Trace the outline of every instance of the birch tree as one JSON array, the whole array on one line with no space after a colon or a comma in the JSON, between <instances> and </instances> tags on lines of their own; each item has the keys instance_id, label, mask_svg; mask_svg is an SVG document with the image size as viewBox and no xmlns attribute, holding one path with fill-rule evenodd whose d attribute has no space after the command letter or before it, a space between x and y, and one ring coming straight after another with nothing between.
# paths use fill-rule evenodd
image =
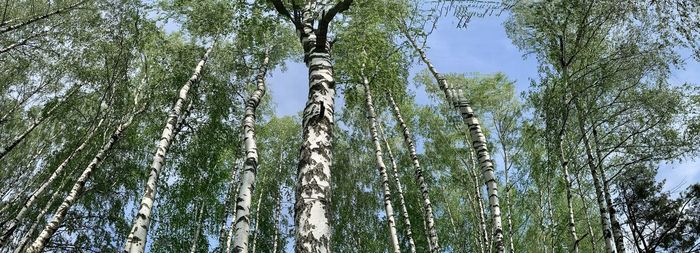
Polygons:
<instances>
[{"instance_id":1,"label":"birch tree","mask_svg":"<svg viewBox=\"0 0 700 253\"><path fill-rule=\"evenodd\" d=\"M331 234L330 214L328 210L330 201L330 186L332 159L332 146L334 117L335 81L333 77L333 65L330 54L331 46L328 36L329 25L336 15L350 8L353 0L344 0L327 9L320 1L307 1L302 7L293 1L291 14L281 0L271 1L278 13L293 24L296 30L300 35L300 40L304 53L304 61L309 69L309 95L303 115L303 141L300 153L299 171L296 190L297 196L297 204L295 208L296 240L295 251L300 252L331 252L330 240ZM314 22L318 22L318 26L314 28Z\"/></svg>"}]
</instances>

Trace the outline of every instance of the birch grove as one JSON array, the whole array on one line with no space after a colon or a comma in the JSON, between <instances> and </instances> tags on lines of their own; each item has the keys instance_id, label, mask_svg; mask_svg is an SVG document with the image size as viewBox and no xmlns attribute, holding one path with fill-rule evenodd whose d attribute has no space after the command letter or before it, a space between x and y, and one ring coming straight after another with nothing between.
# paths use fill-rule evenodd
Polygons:
<instances>
[{"instance_id":1,"label":"birch grove","mask_svg":"<svg viewBox=\"0 0 700 253\"><path fill-rule=\"evenodd\" d=\"M700 248L700 170L700 87L694 75L700 70L700 4L695 1L670 0L664 1L562 0L540 1L269 0L265 1L24 0L0 3L0 253L41 252L217 252L286 252L309 253L352 252L508 253L543 252L697 252Z\"/></svg>"}]
</instances>

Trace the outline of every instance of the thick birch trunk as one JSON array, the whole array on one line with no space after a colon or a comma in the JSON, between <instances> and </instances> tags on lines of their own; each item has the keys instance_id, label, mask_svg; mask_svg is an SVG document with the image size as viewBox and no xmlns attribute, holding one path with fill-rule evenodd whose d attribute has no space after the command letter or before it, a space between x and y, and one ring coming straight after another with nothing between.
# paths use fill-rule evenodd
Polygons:
<instances>
[{"instance_id":1,"label":"thick birch trunk","mask_svg":"<svg viewBox=\"0 0 700 253\"><path fill-rule=\"evenodd\" d=\"M487 186L494 233L493 238L498 253L503 253L505 249L503 239L503 233L500 208L498 194L498 187L496 178L494 172L494 167L486 143L486 139L483 133L479 122L471 107L463 96L461 88L452 88L434 67L423 50L419 47L414 39L403 29L402 30L405 36L416 50L435 78L440 88L444 93L448 102L453 105L457 109L470 132L473 148L477 154L483 178Z\"/></svg>"},{"instance_id":2,"label":"thick birch trunk","mask_svg":"<svg viewBox=\"0 0 700 253\"><path fill-rule=\"evenodd\" d=\"M370 123L370 131L375 151L375 156L377 164L377 168L381 178L384 192L384 204L389 232L390 238L390 243L395 253L400 253L400 248L395 225L393 206L391 202L391 194L388 175L386 171L386 166L383 160L383 154L380 141L379 140L379 135L377 129L377 120L368 79L363 76L363 85L365 90L366 104L368 112L368 119Z\"/></svg>"},{"instance_id":3,"label":"thick birch trunk","mask_svg":"<svg viewBox=\"0 0 700 253\"><path fill-rule=\"evenodd\" d=\"M403 192L403 188L401 183L396 160L392 152L391 147L389 143L386 138L386 135L380 123L379 127L384 144L386 147L389 158L392 166L392 170L394 178L395 183L397 188L398 197L401 208L402 216L404 220L404 225L406 229L406 235L409 245L411 253L416 253L416 247L415 242L413 238L413 234L410 219L405 200Z\"/></svg>"},{"instance_id":4,"label":"thick birch trunk","mask_svg":"<svg viewBox=\"0 0 700 253\"><path fill-rule=\"evenodd\" d=\"M259 195L258 201L256 206L254 223L255 227L254 231L252 245L251 249L251 253L255 253L256 251L256 247L257 237L260 232L259 230L260 228L259 222L260 214L260 208L264 192L261 192Z\"/></svg>"},{"instance_id":5,"label":"thick birch trunk","mask_svg":"<svg viewBox=\"0 0 700 253\"><path fill-rule=\"evenodd\" d=\"M302 40L306 54L305 58L309 73L309 96L303 113L302 132L302 141L296 187L295 221L296 227L296 240L295 251L299 253L331 253L331 237L332 233L330 221L332 213L330 211L331 193L332 142L334 122L335 81L333 77L333 70L328 45L323 49L317 48L316 37L312 27L312 22L304 21ZM304 16L311 20L311 15L307 13Z\"/></svg>"},{"instance_id":6,"label":"thick birch trunk","mask_svg":"<svg viewBox=\"0 0 700 253\"><path fill-rule=\"evenodd\" d=\"M200 203L198 208L197 215L195 219L197 223L194 233L193 240L190 250L190 253L195 253L197 249L201 227L202 223L203 223L202 219L203 211L204 209L202 204Z\"/></svg>"},{"instance_id":7,"label":"thick birch trunk","mask_svg":"<svg viewBox=\"0 0 700 253\"><path fill-rule=\"evenodd\" d=\"M403 119L400 110L391 93L386 93L394 114L402 130L404 141L409 151L415 171L415 178L420 188L424 214L430 246L430 252L440 252L440 247L438 241L437 231L435 227L435 221L433 216L433 212L428 190L428 186L423 175L423 172L416 152L416 148L412 138L413 138L408 127Z\"/></svg>"},{"instance_id":8,"label":"thick birch trunk","mask_svg":"<svg viewBox=\"0 0 700 253\"><path fill-rule=\"evenodd\" d=\"M115 131L108 140L102 147L82 173L74 184L70 192L59 206L50 222L46 225L44 229L26 252L29 253L37 253L42 252L45 246L63 221L67 213L75 201L82 192L87 181L95 170L106 157L107 153L120 138L125 129L131 124L135 116L141 113L146 108L142 108L141 110L131 114L125 122L119 125Z\"/></svg>"},{"instance_id":9,"label":"thick birch trunk","mask_svg":"<svg viewBox=\"0 0 700 253\"><path fill-rule=\"evenodd\" d=\"M19 221L23 218L40 196L62 173L70 161L86 147L90 140L104 122L104 118L102 118L96 126L91 130L88 133L81 144L64 159L60 165L56 168L45 182L31 194L15 217L10 222L6 229L4 230L2 240L0 240L0 247L4 244L14 231Z\"/></svg>"},{"instance_id":10,"label":"thick birch trunk","mask_svg":"<svg viewBox=\"0 0 700 253\"><path fill-rule=\"evenodd\" d=\"M568 168L569 161L566 159L565 154L563 147L563 132L560 132L558 146L560 159L563 170L565 182L566 197L567 201L567 206L568 216L567 214L568 221L568 225L569 231L572 237L573 243L573 252L579 253L579 241L578 236L576 230L576 226L574 213L573 208L573 198L571 190L572 184Z\"/></svg>"},{"instance_id":11,"label":"thick birch trunk","mask_svg":"<svg viewBox=\"0 0 700 253\"><path fill-rule=\"evenodd\" d=\"M154 155L149 176L141 202L139 210L133 221L133 225L127 238L123 252L128 253L143 253L145 248L147 235L150 222L150 218L152 207L155 202L158 178L162 167L165 161L166 153L170 146L174 133L174 129L181 114L182 107L187 97L188 92L192 85L196 85L201 78L201 73L214 46L213 44L207 51L204 56L198 63L193 74L190 78L182 87L179 92L179 96L168 117L159 142L158 147Z\"/></svg>"},{"instance_id":12,"label":"thick birch trunk","mask_svg":"<svg viewBox=\"0 0 700 253\"><path fill-rule=\"evenodd\" d=\"M267 52L256 78L257 83L257 87L246 102L245 113L243 121L243 130L246 156L244 166L241 177L241 182L240 189L238 193L234 222L235 232L235 238L233 251L237 253L245 252L249 252L250 214L250 209L255 186L256 177L258 169L258 158L255 129L256 110L262 98L265 94L265 78L268 61Z\"/></svg>"},{"instance_id":13,"label":"thick birch trunk","mask_svg":"<svg viewBox=\"0 0 700 253\"><path fill-rule=\"evenodd\" d=\"M29 240L32 236L34 232L44 218L44 215L48 212L52 205L55 200L61 192L61 190L67 181L66 180L55 190L51 197L48 201L45 206L36 217L34 222L27 232L25 234L21 240L17 247L14 251L14 253L21 253L24 249Z\"/></svg>"},{"instance_id":14,"label":"thick birch trunk","mask_svg":"<svg viewBox=\"0 0 700 253\"><path fill-rule=\"evenodd\" d=\"M597 175L598 171L594 163L594 159L589 141L583 124L582 117L579 112L579 128L582 135L586 153L587 161L593 181L596 194L596 198L599 209L600 216L603 233L603 237L605 244L606 252L611 253L616 253L615 244L613 238L606 205L603 192L602 185L600 181L600 177Z\"/></svg>"}]
</instances>

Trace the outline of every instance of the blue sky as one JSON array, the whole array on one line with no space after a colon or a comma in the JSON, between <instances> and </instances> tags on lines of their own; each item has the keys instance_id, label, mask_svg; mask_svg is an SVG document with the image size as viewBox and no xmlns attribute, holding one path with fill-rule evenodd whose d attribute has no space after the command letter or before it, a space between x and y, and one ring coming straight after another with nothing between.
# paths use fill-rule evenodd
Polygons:
<instances>
[{"instance_id":1,"label":"blue sky","mask_svg":"<svg viewBox=\"0 0 700 253\"><path fill-rule=\"evenodd\" d=\"M515 47L507 36L502 23L507 19L507 13L499 17L488 17L480 19L472 19L467 28L457 28L458 19L450 17L441 18L437 28L428 39L427 46L427 52L428 56L439 71L444 73L453 72L467 73L472 72L488 73L503 72L512 80L516 81L516 88L519 93L527 90L531 79L537 78L537 60L532 56L524 57L522 52ZM307 68L301 62L287 62L287 71L274 70L269 81L269 86L276 109L277 115L296 115L303 109L308 93ZM657 178L666 180L665 190L684 190L689 184L700 182L700 157L679 163L662 164ZM688 82L697 83L700 78L700 63L689 58L685 69L673 71L670 81L677 84ZM417 96L416 101L420 104L432 103L422 90L411 86ZM417 64L410 69L413 74L425 68L423 64Z\"/></svg>"}]
</instances>

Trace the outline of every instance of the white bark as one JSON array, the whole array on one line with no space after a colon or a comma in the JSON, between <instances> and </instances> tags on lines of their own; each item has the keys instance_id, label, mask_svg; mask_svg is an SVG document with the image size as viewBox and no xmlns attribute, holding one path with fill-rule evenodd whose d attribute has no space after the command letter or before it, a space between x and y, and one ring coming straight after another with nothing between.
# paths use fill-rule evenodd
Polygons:
<instances>
[{"instance_id":1,"label":"white bark","mask_svg":"<svg viewBox=\"0 0 700 253\"><path fill-rule=\"evenodd\" d=\"M379 126L380 131L384 144L387 149L387 153L391 162L393 174L396 186L403 219L404 219L404 225L406 229L406 235L409 245L411 253L416 253L416 247L415 242L413 238L413 234L410 220L403 192L403 189L398 171L398 167L390 145L386 138L386 135L380 123Z\"/></svg>"},{"instance_id":2,"label":"white bark","mask_svg":"<svg viewBox=\"0 0 700 253\"><path fill-rule=\"evenodd\" d=\"M204 209L202 204L200 203L198 207L198 211L196 211L197 214L195 219L196 225L195 231L194 232L194 236L190 250L190 253L195 253L197 249L199 239L199 235L201 230L201 227L203 222L202 218L203 212Z\"/></svg>"},{"instance_id":3,"label":"white bark","mask_svg":"<svg viewBox=\"0 0 700 253\"><path fill-rule=\"evenodd\" d=\"M564 144L563 139L563 132L560 132L558 145L560 160L561 158L561 165L563 169L564 177L565 181L565 185L567 204L567 208L568 214L567 216L568 220L568 224L569 231L572 237L573 245L573 252L578 253L579 251L579 239L576 230L576 226L574 213L573 208L573 198L571 190L572 186L571 178L570 177L568 167L569 162L565 155L563 147Z\"/></svg>"},{"instance_id":4,"label":"white bark","mask_svg":"<svg viewBox=\"0 0 700 253\"><path fill-rule=\"evenodd\" d=\"M59 177L67 166L69 162L85 148L91 139L103 123L105 119L103 117L94 128L89 131L81 144L64 159L60 165L56 168L45 182L29 196L18 213L8 224L6 229L4 230L2 240L0 240L0 246L4 244L14 231L17 225L17 223L21 221L42 193Z\"/></svg>"},{"instance_id":5,"label":"white bark","mask_svg":"<svg viewBox=\"0 0 700 253\"><path fill-rule=\"evenodd\" d=\"M240 190L240 170L242 166L242 161L243 160L239 159L236 161L236 165L234 173L235 178L232 185L236 187L234 192L234 196L238 196L238 194ZM231 225L227 234L226 241L225 253L230 253L231 251L231 245L235 228L234 224L236 220L232 220L232 221Z\"/></svg>"},{"instance_id":6,"label":"white bark","mask_svg":"<svg viewBox=\"0 0 700 253\"><path fill-rule=\"evenodd\" d=\"M201 73L214 46L212 45L207 51L196 67L193 74L180 90L178 98L168 117L159 142L158 147L154 155L150 173L141 202L138 213L133 221L133 225L128 236L123 252L128 253L143 253L145 248L151 212L155 199L159 174L164 163L166 154L171 144L175 127L181 114L182 107L187 97L188 92L192 85L197 84L201 78Z\"/></svg>"},{"instance_id":7,"label":"white bark","mask_svg":"<svg viewBox=\"0 0 700 253\"><path fill-rule=\"evenodd\" d=\"M430 246L430 252L435 253L440 251L440 247L438 241L438 237L433 214L432 206L429 195L427 183L425 181L419 159L418 158L415 145L413 141L413 137L401 114L400 110L391 93L386 93L394 114L399 125L402 130L404 141L408 149L415 171L415 179L420 188L422 199L424 218L425 219Z\"/></svg>"},{"instance_id":8,"label":"white bark","mask_svg":"<svg viewBox=\"0 0 700 253\"><path fill-rule=\"evenodd\" d=\"M255 218L254 223L255 227L254 232L251 250L251 253L255 253L256 252L256 248L257 236L259 235L260 231L259 232L260 227L259 223L260 213L260 208L262 201L263 195L264 195L262 191L259 195L255 213Z\"/></svg>"},{"instance_id":9,"label":"white bark","mask_svg":"<svg viewBox=\"0 0 700 253\"><path fill-rule=\"evenodd\" d=\"M51 207L56 198L57 198L61 192L61 190L67 181L63 181L65 182L55 190L51 197L47 202L45 206L39 213L36 217L34 222L29 229L22 238L20 242L16 248L15 247L14 253L21 253L24 249L29 240L32 236L34 232L41 222L48 211Z\"/></svg>"},{"instance_id":10,"label":"white bark","mask_svg":"<svg viewBox=\"0 0 700 253\"><path fill-rule=\"evenodd\" d=\"M402 31L405 36L410 42L428 68L435 78L440 88L444 93L448 102L459 112L470 133L472 141L472 148L476 151L483 178L487 186L488 194L494 233L493 238L498 253L503 253L505 250L503 239L503 233L501 217L501 212L499 202L497 181L495 176L493 163L488 149L486 143L486 139L481 129L480 123L471 107L464 97L461 89L451 87L445 78L436 70L427 57L424 51L420 48L412 37L403 28Z\"/></svg>"},{"instance_id":11,"label":"white bark","mask_svg":"<svg viewBox=\"0 0 700 253\"><path fill-rule=\"evenodd\" d=\"M384 197L384 205L386 213L387 224L389 229L390 241L394 253L401 253L396 230L393 207L391 201L391 194L388 175L386 171L386 166L383 160L383 154L380 141L378 136L376 114L373 103L368 79L363 76L363 83L365 91L366 103L368 114L368 119L370 123L370 131L374 145L376 162L378 171L381 177Z\"/></svg>"},{"instance_id":12,"label":"white bark","mask_svg":"<svg viewBox=\"0 0 700 253\"><path fill-rule=\"evenodd\" d=\"M107 153L120 138L125 129L131 124L135 116L143 111L145 107L139 111L131 114L125 122L120 124L108 140L102 147L82 173L74 184L70 192L59 206L50 222L46 225L44 229L26 252L29 253L37 253L42 252L45 246L63 221L67 213L72 206L74 202L82 192L86 183L94 171L106 157Z\"/></svg>"},{"instance_id":13,"label":"white bark","mask_svg":"<svg viewBox=\"0 0 700 253\"><path fill-rule=\"evenodd\" d=\"M597 174L598 172L596 167L594 163L590 144L584 127L581 120L579 123L579 127L582 135L587 157L587 161L593 181L596 194L596 198L599 209L600 216L603 233L603 239L605 243L606 252L611 253L616 253L616 249L614 240L612 235L611 226L608 215L607 208L605 201L601 181L600 183L600 178ZM580 115L578 119L582 119Z\"/></svg>"},{"instance_id":14,"label":"white bark","mask_svg":"<svg viewBox=\"0 0 700 253\"><path fill-rule=\"evenodd\" d=\"M244 166L241 177L241 182L240 189L238 193L236 209L234 221L235 233L235 238L233 251L237 253L245 252L249 252L250 214L250 209L255 186L256 177L258 169L258 158L255 129L255 118L256 110L262 98L265 94L265 78L268 60L267 51L256 79L257 87L246 102L245 113L243 120L243 130L246 156Z\"/></svg>"}]
</instances>

